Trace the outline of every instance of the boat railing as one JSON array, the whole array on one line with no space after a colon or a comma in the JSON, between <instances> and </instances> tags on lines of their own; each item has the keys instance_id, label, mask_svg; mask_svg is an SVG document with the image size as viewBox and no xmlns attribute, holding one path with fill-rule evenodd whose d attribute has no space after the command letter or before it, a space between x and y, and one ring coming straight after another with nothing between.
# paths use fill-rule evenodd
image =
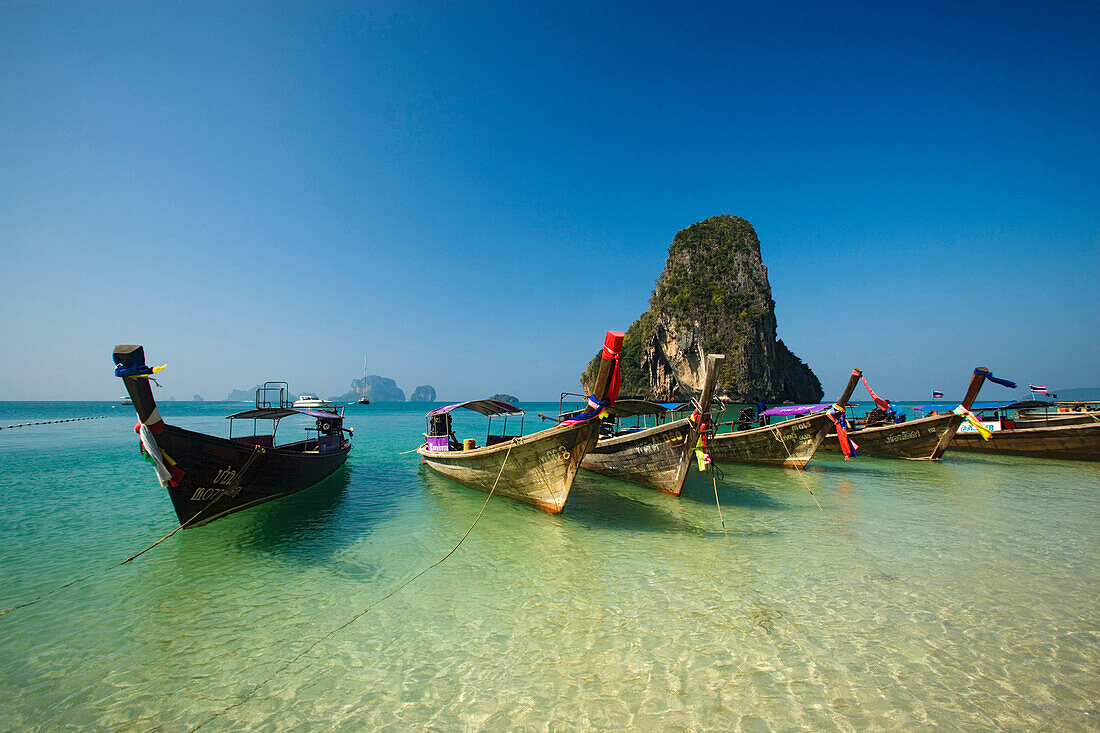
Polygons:
<instances>
[{"instance_id":1,"label":"boat railing","mask_svg":"<svg viewBox=\"0 0 1100 733\"><path fill-rule=\"evenodd\" d=\"M273 408L285 408L290 407L288 382L265 382L262 387L258 387L256 391L256 409ZM273 403L270 399L273 392L278 392L278 403Z\"/></svg>"},{"instance_id":2,"label":"boat railing","mask_svg":"<svg viewBox=\"0 0 1100 733\"><path fill-rule=\"evenodd\" d=\"M523 435L523 422L525 416L521 413L519 416L519 425L518 432L510 434L508 428L508 415L498 416L489 416L487 429L485 446L490 446L505 442ZM494 417L498 418L496 424L494 425ZM497 432L492 431L494 427L498 428ZM513 416L513 428L515 425L515 421Z\"/></svg>"}]
</instances>

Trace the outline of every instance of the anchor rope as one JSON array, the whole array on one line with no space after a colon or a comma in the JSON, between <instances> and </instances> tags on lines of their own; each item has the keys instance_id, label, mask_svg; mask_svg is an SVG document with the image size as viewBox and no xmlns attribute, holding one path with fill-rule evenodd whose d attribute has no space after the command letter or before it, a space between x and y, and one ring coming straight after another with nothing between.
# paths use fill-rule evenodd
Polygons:
<instances>
[{"instance_id":1,"label":"anchor rope","mask_svg":"<svg viewBox=\"0 0 1100 733\"><path fill-rule=\"evenodd\" d=\"M717 480L725 480L724 472L720 469L716 461L712 461L707 469L711 473L716 505L723 533L727 543L731 550L735 562L739 568L738 576L742 578L748 577L751 572L744 567L745 561L738 548L734 543L725 525L718 494ZM759 611L748 616L750 620L755 617L756 621L752 624L751 629L762 628L769 632L772 617L768 612L779 618L785 618L783 613L775 609L759 588L752 584L745 584L740 587L749 593L753 598ZM709 421L709 431L712 438L718 428L722 425L720 412L718 421ZM735 422L730 421L731 429Z\"/></svg>"},{"instance_id":2,"label":"anchor rope","mask_svg":"<svg viewBox=\"0 0 1100 733\"><path fill-rule=\"evenodd\" d=\"M711 471L715 499L721 526L724 534L728 540L730 539L726 528L719 500L717 485L717 478L714 471Z\"/></svg>"},{"instance_id":3,"label":"anchor rope","mask_svg":"<svg viewBox=\"0 0 1100 733\"><path fill-rule=\"evenodd\" d=\"M255 447L252 453L231 484L224 489L220 489L219 495L209 502L193 516L181 524L156 542L118 564L126 564L165 541L182 529L190 524L224 497L236 495L236 491L252 466L257 457L265 453L264 449Z\"/></svg>"},{"instance_id":4,"label":"anchor rope","mask_svg":"<svg viewBox=\"0 0 1100 733\"><path fill-rule=\"evenodd\" d=\"M153 543L122 561L101 570L93 572L57 587L53 590L30 601L0 611L0 617L19 608L33 605L63 589L95 576L101 575L123 565L127 564L164 542L182 529L189 526L204 513L226 496L233 496L256 459L267 451L261 448L256 447L236 477L233 483L221 490L217 497L210 501L191 517L181 523L171 531Z\"/></svg>"},{"instance_id":5,"label":"anchor rope","mask_svg":"<svg viewBox=\"0 0 1100 733\"><path fill-rule=\"evenodd\" d=\"M519 438L512 438L495 481L482 506L470 526L456 544L446 554L358 612L341 625L331 630L316 640L290 660L269 675L249 692L243 695L236 701L193 728L192 732L200 729L229 711L242 705L258 692L262 687L312 651L317 646L350 626L372 610L376 606L384 602L433 569L440 565L454 554L476 527L494 493L514 445L518 442Z\"/></svg>"},{"instance_id":6,"label":"anchor rope","mask_svg":"<svg viewBox=\"0 0 1100 733\"><path fill-rule=\"evenodd\" d=\"M707 471L711 474L715 500L721 527L726 539L730 541L721 508L717 486L717 479L721 472L716 463L710 455L709 444L717 429L708 411L704 411L700 403L693 398L692 402L700 418L699 432L703 440L703 446L706 450L707 460Z\"/></svg>"},{"instance_id":7,"label":"anchor rope","mask_svg":"<svg viewBox=\"0 0 1100 733\"><path fill-rule=\"evenodd\" d=\"M96 576L102 575L126 564L159 545L182 529L188 526L213 505L228 493L224 492L206 505L196 514L150 545L138 552L115 564L97 571L94 571L63 584L29 601L0 610L1 617L15 610L36 604L52 596L62 590Z\"/></svg>"},{"instance_id":8,"label":"anchor rope","mask_svg":"<svg viewBox=\"0 0 1100 733\"><path fill-rule=\"evenodd\" d=\"M805 478L803 474L803 467L795 460L782 435L778 429L773 428L773 433L783 446L788 455L788 458L792 460L796 473L799 477L807 491L813 499L819 510L823 513L824 511Z\"/></svg>"}]
</instances>

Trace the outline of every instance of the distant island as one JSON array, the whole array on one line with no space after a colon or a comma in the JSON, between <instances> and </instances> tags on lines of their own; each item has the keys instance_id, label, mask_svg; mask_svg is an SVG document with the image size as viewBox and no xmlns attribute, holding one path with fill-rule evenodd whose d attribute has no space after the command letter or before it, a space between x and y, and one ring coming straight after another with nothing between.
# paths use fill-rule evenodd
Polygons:
<instances>
[{"instance_id":1,"label":"distant island","mask_svg":"<svg viewBox=\"0 0 1100 733\"><path fill-rule=\"evenodd\" d=\"M503 393L492 395L491 399L495 400L514 404L519 402L519 398L512 395L507 394Z\"/></svg>"},{"instance_id":2,"label":"distant island","mask_svg":"<svg viewBox=\"0 0 1100 733\"><path fill-rule=\"evenodd\" d=\"M422 385L417 387L409 398L409 402L435 402L437 397L434 387L430 385Z\"/></svg>"},{"instance_id":3,"label":"distant island","mask_svg":"<svg viewBox=\"0 0 1100 733\"><path fill-rule=\"evenodd\" d=\"M196 393L193 397L193 401L196 402L202 402L204 401L203 397Z\"/></svg>"},{"instance_id":4,"label":"distant island","mask_svg":"<svg viewBox=\"0 0 1100 733\"><path fill-rule=\"evenodd\" d=\"M356 402L363 397L373 402L406 402L405 392L397 385L394 379L375 375L369 375L351 381L351 389L341 395L330 397L331 402L346 403ZM435 388L431 385L419 385L413 392L407 401L422 402L433 402L437 400ZM258 386L248 390L233 389L226 397L227 402L254 402ZM287 399L292 402L298 399L298 395L290 394ZM194 401L203 401L199 395L195 395ZM307 394L318 394L315 392L307 392Z\"/></svg>"},{"instance_id":5,"label":"distant island","mask_svg":"<svg viewBox=\"0 0 1100 733\"><path fill-rule=\"evenodd\" d=\"M225 400L228 402L245 402L254 403L256 398L256 392L263 385L258 385L248 390L235 389L229 392ZM297 400L298 396L294 394L287 394L286 399L290 402ZM277 399L277 393L273 393L268 396L273 400ZM196 394L195 401L201 401L200 397Z\"/></svg>"},{"instance_id":6,"label":"distant island","mask_svg":"<svg viewBox=\"0 0 1100 733\"><path fill-rule=\"evenodd\" d=\"M399 388L393 379L376 375L369 375L359 379L352 379L351 384L351 390L343 394L330 398L335 402L353 402L364 396L372 402L406 402L405 392Z\"/></svg>"}]
</instances>

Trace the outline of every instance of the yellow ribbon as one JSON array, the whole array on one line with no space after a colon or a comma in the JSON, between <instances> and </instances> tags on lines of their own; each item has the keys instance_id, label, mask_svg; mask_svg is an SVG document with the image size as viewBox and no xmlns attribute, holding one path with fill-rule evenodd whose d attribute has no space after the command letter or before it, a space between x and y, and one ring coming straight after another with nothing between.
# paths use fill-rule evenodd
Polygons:
<instances>
[{"instance_id":1,"label":"yellow ribbon","mask_svg":"<svg viewBox=\"0 0 1100 733\"><path fill-rule=\"evenodd\" d=\"M695 453L698 463L699 470L704 473L707 469L707 463L709 463L709 457L704 449L703 438L700 436L695 449Z\"/></svg>"},{"instance_id":2,"label":"yellow ribbon","mask_svg":"<svg viewBox=\"0 0 1100 733\"><path fill-rule=\"evenodd\" d=\"M984 440L989 441L992 435L992 431L980 422L970 410L960 405L952 411L956 414L962 417L974 427Z\"/></svg>"},{"instance_id":3,"label":"yellow ribbon","mask_svg":"<svg viewBox=\"0 0 1100 733\"><path fill-rule=\"evenodd\" d=\"M154 374L166 368L168 364L166 364L151 368L151 372ZM134 375L133 379L134 378L151 378L152 374L142 374L140 375Z\"/></svg>"}]
</instances>

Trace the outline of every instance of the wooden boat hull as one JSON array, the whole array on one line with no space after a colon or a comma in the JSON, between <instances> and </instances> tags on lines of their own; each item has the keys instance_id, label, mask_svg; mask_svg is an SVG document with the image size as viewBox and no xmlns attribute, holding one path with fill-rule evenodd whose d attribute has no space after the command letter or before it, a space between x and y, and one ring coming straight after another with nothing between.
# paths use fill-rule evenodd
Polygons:
<instances>
[{"instance_id":1,"label":"wooden boat hull","mask_svg":"<svg viewBox=\"0 0 1100 733\"><path fill-rule=\"evenodd\" d=\"M952 413L923 418L903 423L879 426L848 431L848 436L858 445L857 454L861 456L892 457L920 460L935 460L941 458L964 419ZM842 452L836 433L829 433L819 449L828 452Z\"/></svg>"},{"instance_id":2,"label":"wooden boat hull","mask_svg":"<svg viewBox=\"0 0 1100 733\"><path fill-rule=\"evenodd\" d=\"M708 440L708 448L712 459L721 462L737 462L758 463L798 468L804 467L821 444L832 423L824 412L820 412L760 427L716 435Z\"/></svg>"},{"instance_id":3,"label":"wooden boat hull","mask_svg":"<svg viewBox=\"0 0 1100 733\"><path fill-rule=\"evenodd\" d=\"M168 490L179 521L189 527L200 525L229 514L275 499L292 494L316 484L333 473L344 464L351 449L351 441L344 440L339 450L321 453L305 450L316 445L316 439L272 447L258 447L165 424L164 430L156 438L157 446L184 472L179 484L169 486Z\"/></svg>"},{"instance_id":4,"label":"wooden boat hull","mask_svg":"<svg viewBox=\"0 0 1100 733\"><path fill-rule=\"evenodd\" d=\"M694 447L693 439L698 434L691 419L682 419L674 422L625 435L599 440L595 446L582 460L581 467L586 470L660 490L675 495L680 495L689 469Z\"/></svg>"},{"instance_id":5,"label":"wooden boat hull","mask_svg":"<svg viewBox=\"0 0 1100 733\"><path fill-rule=\"evenodd\" d=\"M581 423L559 426L493 446L460 451L430 452L424 444L417 450L423 462L442 475L472 488L497 494L534 505L551 513L560 513L564 508L576 474L585 455L597 443L600 420L592 419Z\"/></svg>"},{"instance_id":6,"label":"wooden boat hull","mask_svg":"<svg viewBox=\"0 0 1100 733\"><path fill-rule=\"evenodd\" d=\"M951 444L952 450L1051 458L1100 461L1100 423L995 431L989 441L983 441L977 433L957 433Z\"/></svg>"}]
</instances>

